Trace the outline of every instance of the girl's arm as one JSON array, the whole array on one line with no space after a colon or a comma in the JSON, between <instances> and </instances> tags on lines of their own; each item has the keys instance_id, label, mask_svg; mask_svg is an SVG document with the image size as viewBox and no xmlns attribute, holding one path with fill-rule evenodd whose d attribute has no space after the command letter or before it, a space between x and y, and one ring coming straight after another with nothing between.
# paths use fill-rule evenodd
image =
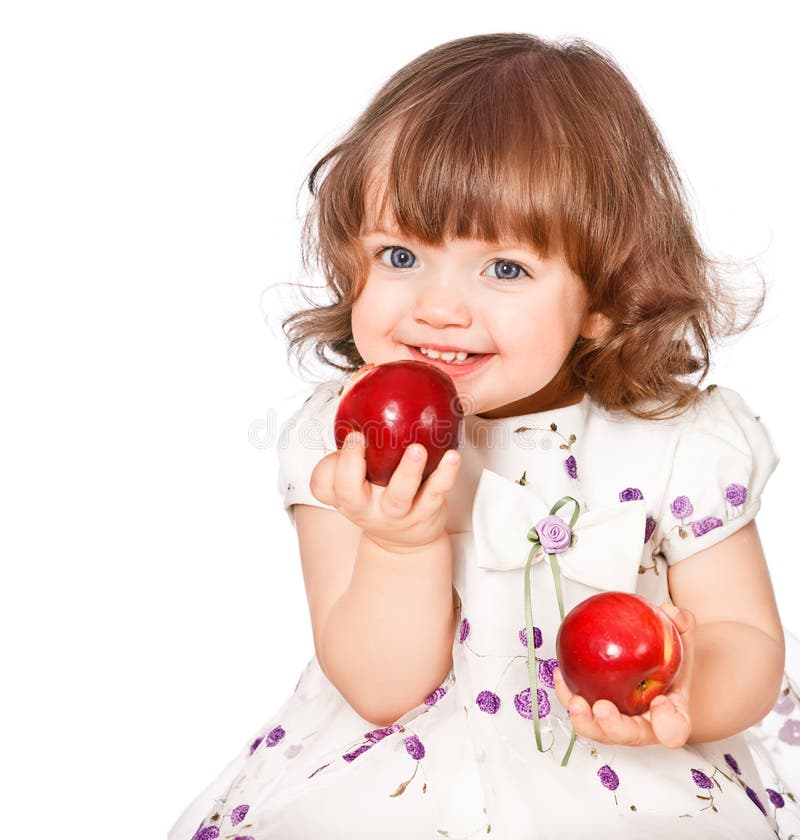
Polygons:
<instances>
[{"instance_id":1,"label":"girl's arm","mask_svg":"<svg viewBox=\"0 0 800 840\"><path fill-rule=\"evenodd\" d=\"M718 740L744 730L766 716L778 698L784 670L784 636L770 577L756 526L754 521L720 543L674 564L667 572L672 603L693 613L696 621L694 661L690 695L690 743Z\"/></svg>"},{"instance_id":2,"label":"girl's arm","mask_svg":"<svg viewBox=\"0 0 800 840\"><path fill-rule=\"evenodd\" d=\"M449 671L456 618L453 607L450 541L446 535L429 546L404 556L386 551L363 535L363 531L337 512L299 503L294 510L317 659L324 673L356 712L378 726L387 726L429 696L439 686Z\"/></svg>"},{"instance_id":3,"label":"girl's arm","mask_svg":"<svg viewBox=\"0 0 800 840\"><path fill-rule=\"evenodd\" d=\"M350 436L341 450L322 459L311 474L310 488L316 499L337 509L332 511L304 505L295 506L295 517L317 656L324 673L353 708L364 718L379 726L388 725L425 700L441 684L450 669L455 626L451 546L446 530L447 496L456 479L461 460L457 450L439 464L425 482L421 481L425 459L415 461L410 447L385 488L367 482L363 436Z\"/></svg>"},{"instance_id":4,"label":"girl's arm","mask_svg":"<svg viewBox=\"0 0 800 840\"><path fill-rule=\"evenodd\" d=\"M767 567L754 521L724 540L671 566L668 572L670 595L680 613L668 604L664 607L677 623L684 642L686 656L678 680L667 695L655 697L645 715L625 716L609 700L598 700L591 708L583 698L572 694L556 671L556 695L570 710L572 723L579 734L602 743L636 745L659 743L676 749L688 742L704 742L724 739L762 720L777 700L783 676L784 662L783 632Z\"/></svg>"}]
</instances>

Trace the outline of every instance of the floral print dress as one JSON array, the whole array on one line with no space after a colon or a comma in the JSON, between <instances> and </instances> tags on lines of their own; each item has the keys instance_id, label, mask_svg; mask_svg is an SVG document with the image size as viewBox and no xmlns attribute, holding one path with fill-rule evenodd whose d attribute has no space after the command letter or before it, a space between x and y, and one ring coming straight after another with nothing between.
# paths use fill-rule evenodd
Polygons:
<instances>
[{"instance_id":1,"label":"floral print dress","mask_svg":"<svg viewBox=\"0 0 800 840\"><path fill-rule=\"evenodd\" d=\"M696 408L673 420L647 421L607 412L588 400L550 412L493 420L467 416L461 433L462 466L449 500L447 528L453 548L453 578L460 620L453 641L453 666L444 681L429 697L390 726L381 728L359 716L326 678L314 657L306 664L294 693L176 822L168 840L321 840L328 838L399 840L463 840L491 835L496 840L610 838L718 838L726 840L800 837L800 695L800 644L787 633L787 675L773 711L757 726L723 741L681 748L605 746L580 737L573 741L569 717L554 693L555 641L560 619L555 578L534 526L550 517L561 517L574 537L559 547L560 579L564 609L606 589L635 592L658 604L668 600L667 567L729 536L757 515L762 488L778 462L767 430L734 391L710 386ZM279 446L279 487L290 520L295 502L322 506L309 491L309 478L316 463L334 448L332 424L345 378L320 384L283 427ZM560 521L551 519L552 535L560 533ZM530 599L525 602L527 573Z\"/></svg>"}]
</instances>

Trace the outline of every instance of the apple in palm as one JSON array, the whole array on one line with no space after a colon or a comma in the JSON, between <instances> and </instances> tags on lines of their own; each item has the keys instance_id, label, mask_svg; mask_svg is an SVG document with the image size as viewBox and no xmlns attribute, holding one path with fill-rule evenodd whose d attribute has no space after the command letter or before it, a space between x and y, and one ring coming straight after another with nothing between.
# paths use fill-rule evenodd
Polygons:
<instances>
[{"instance_id":1,"label":"apple in palm","mask_svg":"<svg viewBox=\"0 0 800 840\"><path fill-rule=\"evenodd\" d=\"M386 486L400 461L406 448L413 443L423 444L427 452L422 481L432 473L448 449L457 448L463 413L455 384L448 375L434 365L410 359L376 365L368 363L353 375L339 402L334 423L334 437L337 448L341 448L347 435L354 430L364 434L367 479L374 484Z\"/></svg>"},{"instance_id":2,"label":"apple in palm","mask_svg":"<svg viewBox=\"0 0 800 840\"><path fill-rule=\"evenodd\" d=\"M663 611L640 596L622 592L604 592L590 597L577 605L566 615L560 626L556 641L556 655L564 681L571 691L582 696L591 704L600 698L612 701L624 715L637 715L647 711L653 698L668 691L678 674L683 658L683 647L678 628Z\"/></svg>"}]
</instances>

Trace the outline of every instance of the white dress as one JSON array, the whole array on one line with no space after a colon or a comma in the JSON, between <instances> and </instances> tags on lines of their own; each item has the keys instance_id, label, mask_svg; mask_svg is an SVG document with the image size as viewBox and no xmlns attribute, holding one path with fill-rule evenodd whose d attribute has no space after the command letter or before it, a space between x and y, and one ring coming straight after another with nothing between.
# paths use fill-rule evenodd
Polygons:
<instances>
[{"instance_id":1,"label":"white dress","mask_svg":"<svg viewBox=\"0 0 800 840\"><path fill-rule=\"evenodd\" d=\"M391 726L380 728L359 716L326 678L314 656L305 666L294 693L177 821L168 840L359 840L435 840L490 836L497 840L612 838L753 840L800 835L800 747L800 701L792 675L800 672L800 648L787 632L787 675L773 711L758 726L724 741L682 748L604 746L579 737L566 767L560 765L572 734L567 715L551 687L559 613L548 559L537 554L530 569L541 752L534 739L524 600L524 569L531 547L526 534L564 496L573 500L558 513L568 520L578 503L574 546L559 556L566 609L602 589L636 592L658 604L668 600L666 567L727 537L757 515L761 492L778 461L767 430L734 391L710 386L696 409L672 421L646 421L604 411L590 400L554 411L495 420L467 417L461 433L462 466L449 500L447 529L453 546L453 579L460 601L460 622L453 641L453 667L441 686ZM295 502L321 506L309 490L309 477L318 460L335 449L332 424L345 376L319 385L284 426L279 444L279 485L289 517Z\"/></svg>"}]
</instances>

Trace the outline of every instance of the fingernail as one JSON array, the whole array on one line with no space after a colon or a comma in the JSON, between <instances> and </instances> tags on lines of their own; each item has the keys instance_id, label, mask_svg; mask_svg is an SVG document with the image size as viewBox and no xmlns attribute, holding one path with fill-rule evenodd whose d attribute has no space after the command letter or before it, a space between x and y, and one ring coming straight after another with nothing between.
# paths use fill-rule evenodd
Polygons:
<instances>
[{"instance_id":1,"label":"fingernail","mask_svg":"<svg viewBox=\"0 0 800 840\"><path fill-rule=\"evenodd\" d=\"M416 461L420 461L424 456L425 449L419 444L415 444L409 447L409 456L412 460Z\"/></svg>"},{"instance_id":2,"label":"fingernail","mask_svg":"<svg viewBox=\"0 0 800 840\"><path fill-rule=\"evenodd\" d=\"M459 459L459 455L456 451L452 450L448 450L445 454L444 459L445 463L450 464L454 463Z\"/></svg>"},{"instance_id":3,"label":"fingernail","mask_svg":"<svg viewBox=\"0 0 800 840\"><path fill-rule=\"evenodd\" d=\"M581 714L585 712L588 708L588 704L581 698L574 698L569 702L568 707L572 714Z\"/></svg>"},{"instance_id":4,"label":"fingernail","mask_svg":"<svg viewBox=\"0 0 800 840\"><path fill-rule=\"evenodd\" d=\"M346 444L349 448L355 448L360 446L362 442L362 435L358 432L355 431L348 434Z\"/></svg>"}]
</instances>

